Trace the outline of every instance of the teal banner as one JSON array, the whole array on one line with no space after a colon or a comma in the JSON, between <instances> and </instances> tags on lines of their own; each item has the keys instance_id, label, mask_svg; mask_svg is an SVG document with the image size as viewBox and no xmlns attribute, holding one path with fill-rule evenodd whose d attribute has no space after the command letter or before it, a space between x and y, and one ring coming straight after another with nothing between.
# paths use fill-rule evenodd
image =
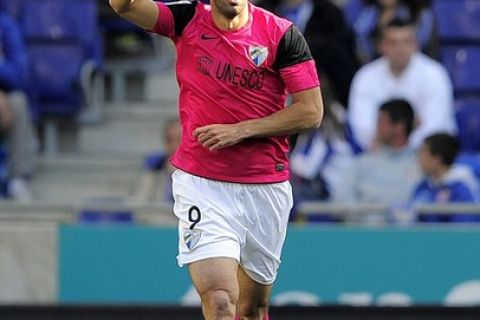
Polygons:
<instances>
[{"instance_id":1,"label":"teal banner","mask_svg":"<svg viewBox=\"0 0 480 320\"><path fill-rule=\"evenodd\" d=\"M423 229L366 229L335 227L290 227L283 254L283 260L272 298L273 304L317 305L337 303L355 305L470 304L480 305L480 229L427 228ZM177 230L172 228L130 226L61 226L59 240L59 301L65 303L157 303L195 305L200 301L192 286L186 269L177 268L175 257L177 250Z\"/></svg>"},{"instance_id":2,"label":"teal banner","mask_svg":"<svg viewBox=\"0 0 480 320\"><path fill-rule=\"evenodd\" d=\"M159 303L178 304L190 285L190 281L187 270L178 268L175 258L177 250L177 229L170 229L132 226L64 226L60 228L59 247L59 302L101 303Z\"/></svg>"}]
</instances>

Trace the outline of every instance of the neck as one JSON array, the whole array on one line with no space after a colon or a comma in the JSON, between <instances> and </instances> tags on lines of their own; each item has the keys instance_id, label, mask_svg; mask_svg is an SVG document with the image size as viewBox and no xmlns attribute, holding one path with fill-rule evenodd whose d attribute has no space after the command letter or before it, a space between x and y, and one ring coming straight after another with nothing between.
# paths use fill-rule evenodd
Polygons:
<instances>
[{"instance_id":1,"label":"neck","mask_svg":"<svg viewBox=\"0 0 480 320\"><path fill-rule=\"evenodd\" d=\"M390 64L390 69L391 71L395 77L399 77L405 70L407 66L401 66Z\"/></svg>"},{"instance_id":2,"label":"neck","mask_svg":"<svg viewBox=\"0 0 480 320\"><path fill-rule=\"evenodd\" d=\"M214 24L220 29L226 31L239 29L246 25L249 19L249 10L248 3L245 7L240 13L235 16L231 18L226 16L220 12L218 8L214 4L212 1L212 16Z\"/></svg>"},{"instance_id":3,"label":"neck","mask_svg":"<svg viewBox=\"0 0 480 320\"><path fill-rule=\"evenodd\" d=\"M399 150L405 147L408 143L408 138L404 137L398 137L394 139L389 144L389 145L392 149Z\"/></svg>"},{"instance_id":4,"label":"neck","mask_svg":"<svg viewBox=\"0 0 480 320\"><path fill-rule=\"evenodd\" d=\"M385 13L390 14L395 13L397 6L395 5L390 5L382 7L383 13Z\"/></svg>"},{"instance_id":5,"label":"neck","mask_svg":"<svg viewBox=\"0 0 480 320\"><path fill-rule=\"evenodd\" d=\"M432 177L434 181L438 181L448 172L449 168L450 167L444 166L443 165L439 167L432 173Z\"/></svg>"}]
</instances>

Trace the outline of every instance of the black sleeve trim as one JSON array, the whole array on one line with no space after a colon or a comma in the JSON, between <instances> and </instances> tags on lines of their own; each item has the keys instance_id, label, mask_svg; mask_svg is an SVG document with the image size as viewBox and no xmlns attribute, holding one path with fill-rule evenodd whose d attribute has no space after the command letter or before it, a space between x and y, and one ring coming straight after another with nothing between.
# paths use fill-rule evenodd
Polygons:
<instances>
[{"instance_id":1,"label":"black sleeve trim","mask_svg":"<svg viewBox=\"0 0 480 320\"><path fill-rule=\"evenodd\" d=\"M168 7L174 16L175 34L178 38L180 36L187 25L194 17L197 4L197 1L175 1L177 2L165 3Z\"/></svg>"},{"instance_id":2,"label":"black sleeve trim","mask_svg":"<svg viewBox=\"0 0 480 320\"><path fill-rule=\"evenodd\" d=\"M313 59L309 48L304 37L301 33L296 26L292 25L285 33L280 42L277 51L275 66L277 70L297 64L306 61Z\"/></svg>"}]
</instances>

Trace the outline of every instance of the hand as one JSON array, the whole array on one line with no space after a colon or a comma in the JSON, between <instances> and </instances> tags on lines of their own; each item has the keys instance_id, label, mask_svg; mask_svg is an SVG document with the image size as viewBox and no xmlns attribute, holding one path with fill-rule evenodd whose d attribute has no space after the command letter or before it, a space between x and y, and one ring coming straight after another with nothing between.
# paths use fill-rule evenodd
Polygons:
<instances>
[{"instance_id":1,"label":"hand","mask_svg":"<svg viewBox=\"0 0 480 320\"><path fill-rule=\"evenodd\" d=\"M238 124L214 124L200 127L193 131L193 135L197 138L198 142L211 151L215 151L220 150L238 143L244 139L241 128Z\"/></svg>"}]
</instances>

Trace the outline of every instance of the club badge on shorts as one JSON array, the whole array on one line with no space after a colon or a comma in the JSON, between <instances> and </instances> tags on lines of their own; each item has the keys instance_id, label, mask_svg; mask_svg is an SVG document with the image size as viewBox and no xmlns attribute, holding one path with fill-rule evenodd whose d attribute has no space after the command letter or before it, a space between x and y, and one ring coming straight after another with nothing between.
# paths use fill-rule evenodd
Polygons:
<instances>
[{"instance_id":1,"label":"club badge on shorts","mask_svg":"<svg viewBox=\"0 0 480 320\"><path fill-rule=\"evenodd\" d=\"M259 67L265 62L268 56L268 49L267 47L259 46L249 46L249 53L250 57L256 66Z\"/></svg>"},{"instance_id":2,"label":"club badge on shorts","mask_svg":"<svg viewBox=\"0 0 480 320\"><path fill-rule=\"evenodd\" d=\"M196 245L199 241L201 236L202 231L197 229L192 229L194 230L188 229L184 229L183 234L183 239L185 244L189 250L193 250Z\"/></svg>"}]
</instances>

